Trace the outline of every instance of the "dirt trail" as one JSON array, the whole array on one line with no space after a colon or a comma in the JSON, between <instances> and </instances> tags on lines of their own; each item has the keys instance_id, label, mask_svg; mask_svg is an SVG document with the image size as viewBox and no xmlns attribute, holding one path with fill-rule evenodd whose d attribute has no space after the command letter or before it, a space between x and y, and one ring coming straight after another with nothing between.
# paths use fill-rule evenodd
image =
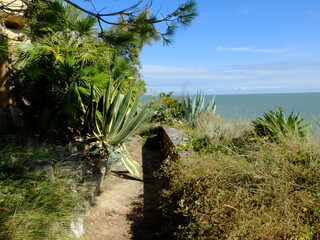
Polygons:
<instances>
[{"instance_id":1,"label":"dirt trail","mask_svg":"<svg viewBox=\"0 0 320 240\"><path fill-rule=\"evenodd\" d=\"M155 136L148 139L146 143L142 146L138 138L134 138L128 145L131 156L138 162L143 165L144 182L138 181L130 177L124 167L113 172L105 180L101 188L101 194L97 196L92 207L88 210L88 215L85 220L86 235L81 239L88 240L127 240L131 239L136 240L149 240L158 239L157 234L161 225L161 217L158 206L159 192L162 186L153 176L153 172L158 169L162 161L163 157L160 150L158 138Z\"/></svg>"}]
</instances>

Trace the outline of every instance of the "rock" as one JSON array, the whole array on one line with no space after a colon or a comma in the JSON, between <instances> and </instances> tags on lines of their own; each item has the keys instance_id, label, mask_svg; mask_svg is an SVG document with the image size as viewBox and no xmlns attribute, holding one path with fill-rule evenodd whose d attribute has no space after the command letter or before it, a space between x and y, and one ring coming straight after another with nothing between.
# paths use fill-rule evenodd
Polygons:
<instances>
[{"instance_id":1,"label":"rock","mask_svg":"<svg viewBox=\"0 0 320 240\"><path fill-rule=\"evenodd\" d=\"M63 146L59 145L55 146L55 156L58 161L59 162L64 160L65 156L65 148Z\"/></svg>"},{"instance_id":2,"label":"rock","mask_svg":"<svg viewBox=\"0 0 320 240\"><path fill-rule=\"evenodd\" d=\"M84 217L81 216L79 217L74 220L70 221L70 228L71 232L74 237L79 238L83 235L84 235L85 231L84 230L83 223Z\"/></svg>"},{"instance_id":3,"label":"rock","mask_svg":"<svg viewBox=\"0 0 320 240\"><path fill-rule=\"evenodd\" d=\"M36 171L43 171L49 173L53 171L53 169L52 164L47 164L45 165L37 166L35 170Z\"/></svg>"}]
</instances>

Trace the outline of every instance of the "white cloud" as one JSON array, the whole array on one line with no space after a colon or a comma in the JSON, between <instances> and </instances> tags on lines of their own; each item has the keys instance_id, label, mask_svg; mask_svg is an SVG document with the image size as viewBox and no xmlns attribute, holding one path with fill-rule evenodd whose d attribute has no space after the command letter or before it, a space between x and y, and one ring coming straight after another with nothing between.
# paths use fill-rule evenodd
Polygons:
<instances>
[{"instance_id":1,"label":"white cloud","mask_svg":"<svg viewBox=\"0 0 320 240\"><path fill-rule=\"evenodd\" d=\"M266 49L261 49L253 47L225 47L219 46L215 49L218 51L232 51L249 52L266 53L274 53L287 52L293 49L294 48L284 48Z\"/></svg>"},{"instance_id":2,"label":"white cloud","mask_svg":"<svg viewBox=\"0 0 320 240\"><path fill-rule=\"evenodd\" d=\"M228 75L228 72L215 69L208 68L190 67L173 67L169 66L149 65L144 65L142 71L144 78L160 79L164 81L171 79L179 80L188 79L198 80L219 79L242 79L246 77L242 74L237 76L237 75L233 73Z\"/></svg>"},{"instance_id":3,"label":"white cloud","mask_svg":"<svg viewBox=\"0 0 320 240\"><path fill-rule=\"evenodd\" d=\"M289 92L320 91L320 62L281 62L279 63L228 66L219 68L187 67L180 67L153 65L145 65L142 69L143 78L147 84L147 88L159 91L174 91L179 93L183 90L187 90L190 92L195 92L199 90L206 92L212 92L215 94L227 93L264 92Z\"/></svg>"}]
</instances>

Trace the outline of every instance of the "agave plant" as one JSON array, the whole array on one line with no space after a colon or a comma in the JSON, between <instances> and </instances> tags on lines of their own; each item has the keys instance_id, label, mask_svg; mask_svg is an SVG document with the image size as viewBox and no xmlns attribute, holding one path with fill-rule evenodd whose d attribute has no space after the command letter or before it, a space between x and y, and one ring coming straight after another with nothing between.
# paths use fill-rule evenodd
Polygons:
<instances>
[{"instance_id":1,"label":"agave plant","mask_svg":"<svg viewBox=\"0 0 320 240\"><path fill-rule=\"evenodd\" d=\"M294 114L292 111L288 118L286 118L282 107L278 106L276 112L270 110L264 113L263 117L260 117L253 121L251 121L256 133L260 136L267 136L276 141L280 135L286 136L291 135L300 137L304 137L310 128L310 122L303 122L304 118L300 118L300 113Z\"/></svg>"},{"instance_id":2,"label":"agave plant","mask_svg":"<svg viewBox=\"0 0 320 240\"><path fill-rule=\"evenodd\" d=\"M124 151L127 153L122 155L121 159L131 174L140 179L142 178L139 172L139 164L132 160L126 150L124 143L130 137L146 118L150 114L150 109L148 104L145 105L143 109L139 112L138 111L140 100L140 94L134 98L132 102L132 95L134 87L130 86L129 90L124 94L117 88L112 91L112 81L110 80L106 91L101 100L102 102L102 112L99 112L97 108L99 101L94 100L94 92L92 88L90 98L91 104L87 107L86 122L88 131L91 131L101 144L99 146L107 148L111 145L118 146L118 151Z\"/></svg>"},{"instance_id":3,"label":"agave plant","mask_svg":"<svg viewBox=\"0 0 320 240\"><path fill-rule=\"evenodd\" d=\"M188 94L183 97L184 113L184 118L188 121L190 121L196 118L200 113L204 112L208 112L215 113L216 110L216 106L215 97L212 98L204 108L204 104L205 96L202 92L197 92L197 95L192 99Z\"/></svg>"}]
</instances>

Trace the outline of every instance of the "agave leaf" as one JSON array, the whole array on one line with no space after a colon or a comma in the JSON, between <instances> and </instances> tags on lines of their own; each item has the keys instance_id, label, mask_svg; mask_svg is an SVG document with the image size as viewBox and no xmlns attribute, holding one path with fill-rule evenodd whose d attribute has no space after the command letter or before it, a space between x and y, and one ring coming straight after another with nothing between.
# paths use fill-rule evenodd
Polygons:
<instances>
[{"instance_id":1,"label":"agave leaf","mask_svg":"<svg viewBox=\"0 0 320 240\"><path fill-rule=\"evenodd\" d=\"M189 109L188 116L186 116L190 119L189 120L192 118L193 110L193 102L191 97L189 96L188 95Z\"/></svg>"},{"instance_id":2,"label":"agave leaf","mask_svg":"<svg viewBox=\"0 0 320 240\"><path fill-rule=\"evenodd\" d=\"M93 98L93 86L91 86L90 91L89 102L86 110L85 119L85 125L86 131L89 131L90 133L94 133L95 118L96 112L96 105Z\"/></svg>"},{"instance_id":3,"label":"agave leaf","mask_svg":"<svg viewBox=\"0 0 320 240\"><path fill-rule=\"evenodd\" d=\"M139 180L143 180L142 176L140 172L141 172L141 166L129 156L128 152L126 150L126 153L121 159L128 171Z\"/></svg>"},{"instance_id":4,"label":"agave leaf","mask_svg":"<svg viewBox=\"0 0 320 240\"><path fill-rule=\"evenodd\" d=\"M107 119L107 113L109 108L110 100L109 100L111 93L112 78L110 77L108 85L105 93L103 97L103 111L102 116L103 114L103 119ZM104 133L106 130L106 126L107 128L106 124L104 124L102 130Z\"/></svg>"},{"instance_id":5,"label":"agave leaf","mask_svg":"<svg viewBox=\"0 0 320 240\"><path fill-rule=\"evenodd\" d=\"M121 143L128 139L147 117L151 110L147 104L142 111L136 116L132 120L132 121L127 123L119 133L112 139L108 139L109 144L111 144L112 145Z\"/></svg>"},{"instance_id":6,"label":"agave leaf","mask_svg":"<svg viewBox=\"0 0 320 240\"><path fill-rule=\"evenodd\" d=\"M203 112L210 112L215 113L216 108L215 97L212 98L204 108L205 98L205 97L204 93L198 92L197 93L197 94L193 99L187 94L183 96L183 102L185 110L184 111L184 118L189 121L197 117L198 116Z\"/></svg>"},{"instance_id":7,"label":"agave leaf","mask_svg":"<svg viewBox=\"0 0 320 240\"><path fill-rule=\"evenodd\" d=\"M184 112L184 118L187 119L189 115L190 108L189 99L187 95L185 95L183 96Z\"/></svg>"},{"instance_id":8,"label":"agave leaf","mask_svg":"<svg viewBox=\"0 0 320 240\"><path fill-rule=\"evenodd\" d=\"M197 111L196 116L198 116L200 114L204 107L204 94L200 92L199 93L199 99L197 105Z\"/></svg>"},{"instance_id":9,"label":"agave leaf","mask_svg":"<svg viewBox=\"0 0 320 240\"><path fill-rule=\"evenodd\" d=\"M131 86L128 92L124 98L121 105L119 106L119 110L117 116L117 117L114 124L112 128L112 130L109 135L109 138L113 138L113 137L118 131L121 125L121 123L123 123L125 116L128 111L129 106L131 98L131 95L133 91L133 86Z\"/></svg>"},{"instance_id":10,"label":"agave leaf","mask_svg":"<svg viewBox=\"0 0 320 240\"><path fill-rule=\"evenodd\" d=\"M215 95L214 97L213 95L213 97L208 103L204 109L204 110L202 111L207 112L215 113L216 109Z\"/></svg>"},{"instance_id":11,"label":"agave leaf","mask_svg":"<svg viewBox=\"0 0 320 240\"><path fill-rule=\"evenodd\" d=\"M286 137L291 135L300 137L304 137L308 129L309 123L303 123L303 119L300 117L300 113L294 114L292 111L288 118L286 118L282 107L278 106L276 112L270 110L264 113L263 118L258 118L254 121L252 123L257 134L261 136L270 136L274 140L278 140L280 135Z\"/></svg>"},{"instance_id":12,"label":"agave leaf","mask_svg":"<svg viewBox=\"0 0 320 240\"><path fill-rule=\"evenodd\" d=\"M201 93L197 92L197 94L194 99L194 105L195 103L194 110L195 108L194 113L194 117L196 117L198 113L199 109L199 105L201 104Z\"/></svg>"},{"instance_id":13,"label":"agave leaf","mask_svg":"<svg viewBox=\"0 0 320 240\"><path fill-rule=\"evenodd\" d=\"M116 119L119 108L120 102L121 104L122 96L124 95L122 95L119 90L114 100L111 102L110 107L108 110L108 112L105 120L106 128L106 132L105 130L106 135L105 136L107 137L109 135L113 128L114 123Z\"/></svg>"},{"instance_id":14,"label":"agave leaf","mask_svg":"<svg viewBox=\"0 0 320 240\"><path fill-rule=\"evenodd\" d=\"M196 113L196 109L197 97L196 97L192 100L190 96L190 101L191 99L192 103L191 118L195 118Z\"/></svg>"},{"instance_id":15,"label":"agave leaf","mask_svg":"<svg viewBox=\"0 0 320 240\"><path fill-rule=\"evenodd\" d=\"M141 93L139 92L135 99L133 104L130 110L128 110L128 112L126 116L124 123L123 121L123 126L125 126L132 121L133 118L137 112L138 106L139 106Z\"/></svg>"},{"instance_id":16,"label":"agave leaf","mask_svg":"<svg viewBox=\"0 0 320 240\"><path fill-rule=\"evenodd\" d=\"M74 91L77 97L77 100L80 105L81 109L82 112L85 113L85 108L80 94L77 83L76 82L72 82L74 83Z\"/></svg>"}]
</instances>

